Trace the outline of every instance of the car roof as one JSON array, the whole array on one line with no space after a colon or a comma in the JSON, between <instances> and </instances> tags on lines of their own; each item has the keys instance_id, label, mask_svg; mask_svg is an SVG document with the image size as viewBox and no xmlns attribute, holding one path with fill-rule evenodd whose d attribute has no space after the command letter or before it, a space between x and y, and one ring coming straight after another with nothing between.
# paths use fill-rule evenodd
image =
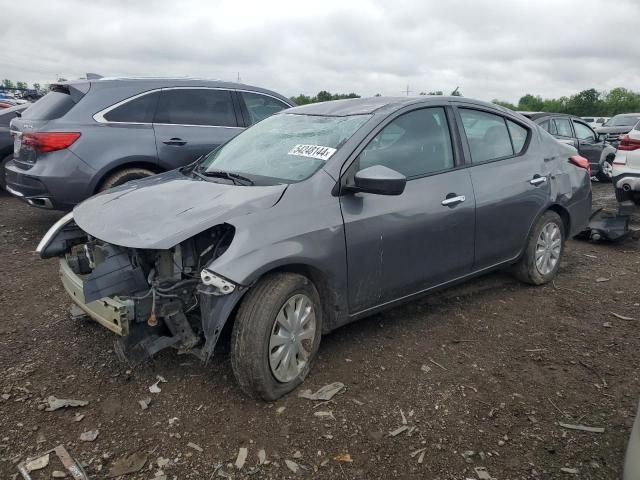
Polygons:
<instances>
[{"instance_id":1,"label":"car roof","mask_svg":"<svg viewBox=\"0 0 640 480\"><path fill-rule=\"evenodd\" d=\"M285 111L288 114L300 114L326 116L344 116L379 113L380 112L392 112L400 109L406 106L416 104L440 104L451 101L461 102L491 107L496 110L511 112L497 105L463 97L455 96L451 97L445 96L429 96L395 97L375 96L377 97L371 97L337 100L303 105Z\"/></svg>"},{"instance_id":2,"label":"car roof","mask_svg":"<svg viewBox=\"0 0 640 480\"><path fill-rule=\"evenodd\" d=\"M529 116L530 119L535 121L536 120L547 117L567 117L575 119L584 121L584 119L575 115L569 114L558 113L548 112L537 112L539 113L534 113Z\"/></svg>"},{"instance_id":3,"label":"car roof","mask_svg":"<svg viewBox=\"0 0 640 480\"><path fill-rule=\"evenodd\" d=\"M614 115L617 117L635 117L640 116L640 113L623 113L625 114L620 114Z\"/></svg>"}]
</instances>

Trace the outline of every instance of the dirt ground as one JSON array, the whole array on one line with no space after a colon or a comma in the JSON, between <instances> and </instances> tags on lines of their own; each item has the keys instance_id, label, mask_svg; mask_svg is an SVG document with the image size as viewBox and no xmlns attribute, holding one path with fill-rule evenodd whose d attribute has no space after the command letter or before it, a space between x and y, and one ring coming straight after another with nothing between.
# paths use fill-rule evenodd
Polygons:
<instances>
[{"instance_id":1,"label":"dirt ground","mask_svg":"<svg viewBox=\"0 0 640 480\"><path fill-rule=\"evenodd\" d=\"M15 478L18 462L63 443L92 478L105 478L118 458L136 452L146 463L140 471L123 479L295 478L350 479L425 478L435 480L477 478L473 467L485 467L494 479L616 479L620 472L626 442L639 397L640 244L632 238L617 244L597 244L574 240L568 242L560 274L552 285L535 288L521 285L506 273L496 273L345 327L323 338L317 361L303 388L315 389L332 382L344 382L345 390L325 404L290 395L272 404L247 399L236 386L227 354L218 354L206 368L195 359L165 351L151 364L131 371L119 363L112 349L113 335L95 323L69 317L69 301L59 282L56 261L41 261L33 252L39 239L60 214L33 209L3 194L0 204L0 479ZM84 407L45 411L43 402L50 396L89 401ZM595 203L613 202L612 186L594 184ZM559 422L605 428L601 434L560 427ZM241 447L248 448L247 461L240 471L233 465ZM159 394L148 391L159 375L166 379ZM80 441L81 433L99 430L94 441ZM34 479L51 478L50 467L34 474ZM257 466L260 449L265 449L268 464ZM143 410L138 401L151 397L149 408ZM410 428L393 437L389 433L404 425ZM299 467L298 474L289 470L286 459ZM351 461L336 460L339 454L349 454Z\"/></svg>"}]
</instances>

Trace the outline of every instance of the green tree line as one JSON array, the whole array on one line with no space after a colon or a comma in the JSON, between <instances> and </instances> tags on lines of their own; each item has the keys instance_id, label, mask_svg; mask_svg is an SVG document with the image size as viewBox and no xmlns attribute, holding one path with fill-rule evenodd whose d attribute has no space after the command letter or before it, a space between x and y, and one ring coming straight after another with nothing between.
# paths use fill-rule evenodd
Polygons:
<instances>
[{"instance_id":1,"label":"green tree line","mask_svg":"<svg viewBox=\"0 0 640 480\"><path fill-rule=\"evenodd\" d=\"M622 113L640 112L640 93L625 88L619 87L607 92L600 92L593 88L585 90L570 96L564 96L557 98L544 99L538 95L527 94L520 98L517 105L496 99L492 102L516 111L529 111L563 113L581 116L611 116Z\"/></svg>"},{"instance_id":2,"label":"green tree line","mask_svg":"<svg viewBox=\"0 0 640 480\"><path fill-rule=\"evenodd\" d=\"M40 93L45 93L48 87L46 84L44 87L39 83L33 83L30 89L28 82L18 81L15 82L9 79L3 79L1 83L3 89L11 91L15 89L23 90L27 90L31 89L36 91Z\"/></svg>"},{"instance_id":3,"label":"green tree line","mask_svg":"<svg viewBox=\"0 0 640 480\"><path fill-rule=\"evenodd\" d=\"M303 105L313 103L352 98L360 98L360 96L354 93L344 94L333 94L327 91L322 90L316 95L311 97L303 94L296 96L291 97L291 100L295 102L298 105Z\"/></svg>"}]
</instances>

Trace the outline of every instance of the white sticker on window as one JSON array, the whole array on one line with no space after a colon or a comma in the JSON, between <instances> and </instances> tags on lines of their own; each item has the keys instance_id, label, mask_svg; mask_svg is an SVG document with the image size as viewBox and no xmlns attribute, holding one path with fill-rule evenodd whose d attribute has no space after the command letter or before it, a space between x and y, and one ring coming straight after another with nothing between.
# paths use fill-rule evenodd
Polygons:
<instances>
[{"instance_id":1,"label":"white sticker on window","mask_svg":"<svg viewBox=\"0 0 640 480\"><path fill-rule=\"evenodd\" d=\"M336 152L335 148L328 147L316 145L312 145L296 144L288 153L289 155L302 156L307 157L314 158L326 161Z\"/></svg>"}]
</instances>

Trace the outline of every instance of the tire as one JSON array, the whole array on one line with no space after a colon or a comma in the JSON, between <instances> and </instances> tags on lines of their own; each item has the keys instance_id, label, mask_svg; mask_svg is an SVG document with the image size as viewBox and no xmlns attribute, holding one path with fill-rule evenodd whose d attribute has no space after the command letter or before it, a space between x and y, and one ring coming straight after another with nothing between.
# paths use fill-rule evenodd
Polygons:
<instances>
[{"instance_id":1,"label":"tire","mask_svg":"<svg viewBox=\"0 0 640 480\"><path fill-rule=\"evenodd\" d=\"M147 169L139 168L126 168L115 172L108 176L99 187L98 193L123 184L127 182L155 175L155 172Z\"/></svg>"},{"instance_id":2,"label":"tire","mask_svg":"<svg viewBox=\"0 0 640 480\"><path fill-rule=\"evenodd\" d=\"M319 347L322 328L322 308L319 295L314 285L304 276L291 273L274 273L264 277L246 294L238 310L232 332L230 357L233 371L240 387L247 395L268 401L273 401L292 391L303 382L310 369L311 363ZM278 333L289 336L284 330L277 332L282 325L275 319L288 302L307 297L315 314L315 329L312 337L297 343L288 341L284 344L270 348L271 338L284 338ZM306 361L298 363L298 355L292 370L272 368L270 353L275 352L274 356L288 348L302 347L304 341L304 351L308 354ZM308 317L306 335L310 335L311 317ZM283 373L293 374L291 378L275 378L278 374L283 377ZM282 367L287 354L281 357L280 367Z\"/></svg>"},{"instance_id":3,"label":"tire","mask_svg":"<svg viewBox=\"0 0 640 480\"><path fill-rule=\"evenodd\" d=\"M613 159L608 158L604 160L602 166L601 171L596 174L597 180L602 183L611 183L612 181L611 171ZM607 169L608 174L603 170Z\"/></svg>"},{"instance_id":4,"label":"tire","mask_svg":"<svg viewBox=\"0 0 640 480\"><path fill-rule=\"evenodd\" d=\"M630 193L618 188L615 188L615 196L618 203L620 203L631 199L631 197Z\"/></svg>"},{"instance_id":5,"label":"tire","mask_svg":"<svg viewBox=\"0 0 640 480\"><path fill-rule=\"evenodd\" d=\"M3 158L0 163L0 190L6 190L6 180L5 167L8 162L13 158L13 154L10 154Z\"/></svg>"},{"instance_id":6,"label":"tire","mask_svg":"<svg viewBox=\"0 0 640 480\"><path fill-rule=\"evenodd\" d=\"M537 285L545 284L551 281L556 275L559 269L564 250L565 232L563 221L557 213L549 210L539 218L530 232L522 258L514 266L514 274L518 280L528 284ZM555 259L552 268L545 268L552 266L542 261L542 269L537 265L536 256L539 241L544 231L549 232L557 232L560 241L559 248L555 256L551 251L548 258ZM553 245L555 245L556 238L555 234L551 237Z\"/></svg>"}]
</instances>

